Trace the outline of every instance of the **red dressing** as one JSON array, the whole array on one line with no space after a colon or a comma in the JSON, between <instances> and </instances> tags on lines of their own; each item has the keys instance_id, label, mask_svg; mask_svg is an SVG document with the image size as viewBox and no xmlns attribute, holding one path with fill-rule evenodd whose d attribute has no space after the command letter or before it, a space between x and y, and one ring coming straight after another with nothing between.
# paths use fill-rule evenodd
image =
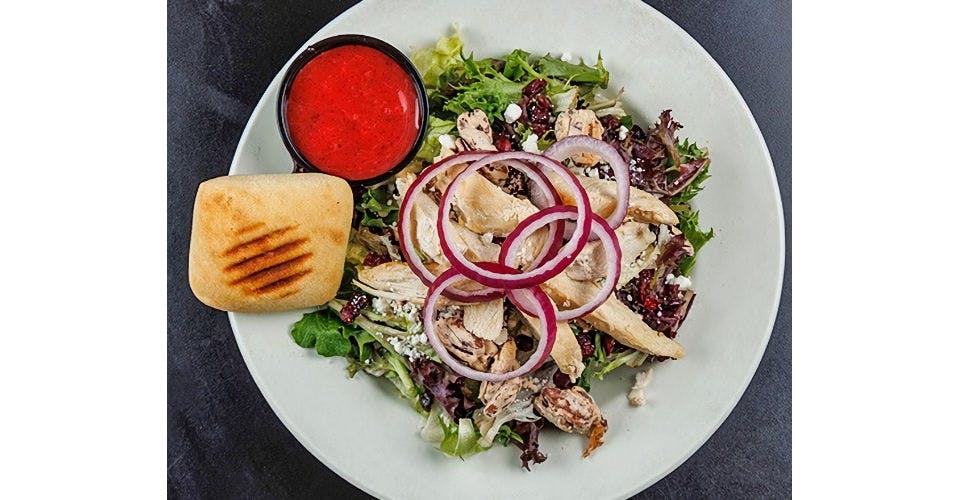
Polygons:
<instances>
[{"instance_id":1,"label":"red dressing","mask_svg":"<svg viewBox=\"0 0 960 500\"><path fill-rule=\"evenodd\" d=\"M378 50L360 45L345 45L325 51L313 58L295 75L286 104L286 119L291 141L308 161L323 172L350 180L371 179L387 172L403 160L417 140L420 124L418 97L410 77L393 59Z\"/></svg>"}]
</instances>

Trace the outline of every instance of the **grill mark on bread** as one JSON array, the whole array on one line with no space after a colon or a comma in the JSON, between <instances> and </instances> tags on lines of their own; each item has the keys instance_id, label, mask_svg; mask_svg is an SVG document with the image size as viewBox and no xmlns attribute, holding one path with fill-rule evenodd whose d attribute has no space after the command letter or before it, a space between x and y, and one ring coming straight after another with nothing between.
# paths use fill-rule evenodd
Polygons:
<instances>
[{"instance_id":1,"label":"grill mark on bread","mask_svg":"<svg viewBox=\"0 0 960 500\"><path fill-rule=\"evenodd\" d=\"M270 284L301 273L305 274L312 271L302 266L313 254L308 252L296 256L279 263L233 280L229 284L233 286L244 286L244 288L251 289L255 291Z\"/></svg>"},{"instance_id":2,"label":"grill mark on bread","mask_svg":"<svg viewBox=\"0 0 960 500\"><path fill-rule=\"evenodd\" d=\"M285 288L303 278L313 270L306 269L297 273L280 279L262 286L253 291L257 294L265 294ZM296 293L299 289L291 292L284 293L280 298Z\"/></svg>"},{"instance_id":3,"label":"grill mark on bread","mask_svg":"<svg viewBox=\"0 0 960 500\"><path fill-rule=\"evenodd\" d=\"M305 238L302 238L284 243L279 246L245 258L234 263L225 268L224 271L228 273L238 271L246 275L251 274L289 259L291 255L309 241Z\"/></svg>"},{"instance_id":4,"label":"grill mark on bread","mask_svg":"<svg viewBox=\"0 0 960 500\"><path fill-rule=\"evenodd\" d=\"M229 257L244 253L255 252L258 254L267 251L271 247L277 246L277 241L280 237L296 228L298 226L289 226L266 233L259 237L238 244L225 251L223 255Z\"/></svg>"}]
</instances>

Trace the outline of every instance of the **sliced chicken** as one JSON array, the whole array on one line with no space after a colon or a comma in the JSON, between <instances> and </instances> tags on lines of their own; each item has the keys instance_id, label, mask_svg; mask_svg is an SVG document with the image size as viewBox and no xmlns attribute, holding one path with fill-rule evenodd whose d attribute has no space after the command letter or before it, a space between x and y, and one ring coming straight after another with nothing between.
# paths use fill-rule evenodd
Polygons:
<instances>
[{"instance_id":1,"label":"sliced chicken","mask_svg":"<svg viewBox=\"0 0 960 500\"><path fill-rule=\"evenodd\" d=\"M478 109L460 114L457 119L457 126L460 137L457 142L457 150L483 150L496 151L493 141L492 131L489 120L485 113Z\"/></svg>"},{"instance_id":2,"label":"sliced chicken","mask_svg":"<svg viewBox=\"0 0 960 500\"><path fill-rule=\"evenodd\" d=\"M584 319L598 329L608 333L621 343L647 353L678 359L683 357L685 353L682 345L649 327L640 317L612 295L591 314L586 315ZM543 284L543 288L555 302L562 304L582 305L595 296L599 288L595 283L574 281L562 273Z\"/></svg>"},{"instance_id":3,"label":"sliced chicken","mask_svg":"<svg viewBox=\"0 0 960 500\"><path fill-rule=\"evenodd\" d=\"M621 268L621 274L617 286L619 288L637 276L639 272L653 265L660 250L656 245L657 237L649 228L649 224L632 221L625 221L616 231L622 253Z\"/></svg>"},{"instance_id":4,"label":"sliced chicken","mask_svg":"<svg viewBox=\"0 0 960 500\"><path fill-rule=\"evenodd\" d=\"M502 382L482 382L480 386L479 397L484 404L483 412L490 416L494 416L501 410L511 404L516 398L522 386L523 377L516 377ZM501 348L490 368L491 373L503 374L517 369L520 365L516 357L516 344L510 339Z\"/></svg>"},{"instance_id":5,"label":"sliced chicken","mask_svg":"<svg viewBox=\"0 0 960 500\"><path fill-rule=\"evenodd\" d=\"M503 299L497 299L463 306L463 321L465 328L475 335L486 340L495 340L500 336L504 325L504 303Z\"/></svg>"},{"instance_id":6,"label":"sliced chicken","mask_svg":"<svg viewBox=\"0 0 960 500\"><path fill-rule=\"evenodd\" d=\"M425 193L421 192L414 195L412 214L412 227L416 245L420 251L434 262L441 264L448 265L448 261L443 254L440 244L437 226L437 220L439 208L432 198ZM499 246L484 240L477 234L458 224L454 224L454 243L470 261L496 261L499 254ZM398 177L397 184L401 199L405 197L410 185L415 179L415 175L410 173Z\"/></svg>"},{"instance_id":7,"label":"sliced chicken","mask_svg":"<svg viewBox=\"0 0 960 500\"><path fill-rule=\"evenodd\" d=\"M606 257L602 243L597 241L587 243L575 260L563 272L570 278L577 281L595 281L605 276L606 266Z\"/></svg>"},{"instance_id":8,"label":"sliced chicken","mask_svg":"<svg viewBox=\"0 0 960 500\"><path fill-rule=\"evenodd\" d=\"M649 229L648 224L628 220L615 230L622 254L620 264L621 272L618 284L618 288L637 275L643 268L636 260L646 252L653 253L657 239L656 235ZM595 281L606 275L606 256L601 242L595 241L588 243L572 264L565 271L567 276L576 281Z\"/></svg>"},{"instance_id":9,"label":"sliced chicken","mask_svg":"<svg viewBox=\"0 0 960 500\"><path fill-rule=\"evenodd\" d=\"M601 139L604 129L600 121L594 111L585 109L574 109L561 112L556 118L555 127L556 138L559 140L569 136L578 135L585 135L593 137L597 139ZM574 162L586 166L592 166L599 162L601 158L595 154L585 153L581 153L570 157Z\"/></svg>"},{"instance_id":10,"label":"sliced chicken","mask_svg":"<svg viewBox=\"0 0 960 500\"><path fill-rule=\"evenodd\" d=\"M458 189L453 194L453 203L460 213L460 218L459 222L467 228L479 234L490 233L494 236L505 237L525 218L539 211L530 201L514 197L506 193L496 185L481 175L474 174L464 178Z\"/></svg>"},{"instance_id":11,"label":"sliced chicken","mask_svg":"<svg viewBox=\"0 0 960 500\"><path fill-rule=\"evenodd\" d=\"M584 365L580 346L576 339L575 335L567 322L557 322L557 331L554 345L552 350L551 355L561 372L567 374L572 380L576 381L580 376L584 369ZM523 314L524 319L531 327L535 334L539 335L540 329L540 323L538 318Z\"/></svg>"},{"instance_id":12,"label":"sliced chicken","mask_svg":"<svg viewBox=\"0 0 960 500\"><path fill-rule=\"evenodd\" d=\"M413 272L406 263L393 261L372 267L366 267L360 270L354 283L372 295L393 300L409 301L422 306L427 293L427 288Z\"/></svg>"},{"instance_id":13,"label":"sliced chicken","mask_svg":"<svg viewBox=\"0 0 960 500\"><path fill-rule=\"evenodd\" d=\"M655 196L647 192L631 186L627 211L627 215L635 221L660 224L677 225L679 221L675 213ZM613 212L617 202L617 186L614 180L582 176L577 176L577 180L581 183L587 193L593 212L603 217L607 217ZM556 188L564 203L570 205L576 205L575 200L570 190L560 177L550 172L545 172Z\"/></svg>"},{"instance_id":14,"label":"sliced chicken","mask_svg":"<svg viewBox=\"0 0 960 500\"><path fill-rule=\"evenodd\" d=\"M479 371L488 371L498 348L493 342L479 338L465 328L461 318L437 318L436 323L436 330L438 338L451 354L465 363L472 368Z\"/></svg>"},{"instance_id":15,"label":"sliced chicken","mask_svg":"<svg viewBox=\"0 0 960 500\"><path fill-rule=\"evenodd\" d=\"M584 389L578 386L567 389L560 389L556 387L548 387L543 389L533 402L536 410L548 420L560 429L566 432L576 432L582 434L589 434L590 441L582 456L587 457L592 451L602 444L602 438L607 428L607 423L595 401Z\"/></svg>"}]
</instances>

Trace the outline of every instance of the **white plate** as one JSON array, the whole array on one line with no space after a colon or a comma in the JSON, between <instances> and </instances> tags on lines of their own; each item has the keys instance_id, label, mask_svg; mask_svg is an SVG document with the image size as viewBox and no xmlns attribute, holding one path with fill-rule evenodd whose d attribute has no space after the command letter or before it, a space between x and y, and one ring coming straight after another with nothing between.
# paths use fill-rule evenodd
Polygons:
<instances>
[{"instance_id":1,"label":"white plate","mask_svg":"<svg viewBox=\"0 0 960 500\"><path fill-rule=\"evenodd\" d=\"M263 395L289 430L322 462L356 486L376 496L391 498L622 498L638 492L676 468L714 432L739 400L755 371L769 338L780 296L784 255L783 213L771 160L757 125L739 93L723 71L689 35L654 9L635 1L613 0L578 2L495 0L483 2L448 2L367 0L345 12L317 33L308 43L336 34L363 33L379 37L402 49L431 44L458 22L468 48L481 57L503 54L517 47L534 52L569 52L592 61L599 49L610 72L612 88L625 87L627 105L641 124L653 123L662 109L671 108L687 135L710 149L712 177L697 200L702 222L716 229L717 237L704 248L693 277L699 296L678 337L687 349L686 359L657 366L647 393L648 406L630 408L625 397L632 375L625 372L594 384L593 393L610 421L604 445L587 460L581 459L584 437L547 431L540 443L549 460L527 472L519 468L518 449L499 447L464 460L447 458L418 437L420 418L386 384L363 375L347 379L344 360L323 358L294 344L287 332L302 313L229 315L240 350ZM275 113L279 74L267 89L247 125L232 164L231 174L289 172L292 164L278 133Z\"/></svg>"}]
</instances>

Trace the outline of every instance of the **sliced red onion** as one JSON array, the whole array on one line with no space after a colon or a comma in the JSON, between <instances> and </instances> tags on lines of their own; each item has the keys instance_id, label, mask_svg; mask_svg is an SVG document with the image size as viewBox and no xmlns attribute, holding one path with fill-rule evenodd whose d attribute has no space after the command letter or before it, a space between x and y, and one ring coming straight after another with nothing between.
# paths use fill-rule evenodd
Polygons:
<instances>
[{"instance_id":1,"label":"sliced red onion","mask_svg":"<svg viewBox=\"0 0 960 500\"><path fill-rule=\"evenodd\" d=\"M605 142L586 135L572 135L556 142L544 151L543 155L561 162L575 155L585 153L597 155L611 167L617 184L617 203L613 211L606 219L610 227L615 228L619 227L626 216L629 203L630 187L628 166L615 148Z\"/></svg>"},{"instance_id":2,"label":"sliced red onion","mask_svg":"<svg viewBox=\"0 0 960 500\"><path fill-rule=\"evenodd\" d=\"M421 192L429 182L450 167L482 159L490 152L465 152L444 159L439 162L425 168L409 187L401 203L398 221L399 245L402 253L411 269L421 280L426 286L430 286L437 277L423 263L416 251L411 224L414 195ZM450 289L443 295L456 301L468 303L481 302L502 297L504 291L487 289L476 291L467 291Z\"/></svg>"},{"instance_id":3,"label":"sliced red onion","mask_svg":"<svg viewBox=\"0 0 960 500\"><path fill-rule=\"evenodd\" d=\"M441 248L453 267L469 279L493 288L516 289L537 285L555 276L575 260L590 236L589 223L592 210L585 190L573 174L560 163L540 155L524 152L505 152L487 156L470 164L452 181L442 196L438 216L438 225ZM576 226L570 240L551 258L537 267L514 274L491 272L466 259L462 252L451 242L449 236L454 231L449 216L452 205L452 196L466 177L485 166L508 160L519 160L537 164L558 174L569 186L574 194L577 215ZM536 184L540 178L534 175L529 178Z\"/></svg>"},{"instance_id":4,"label":"sliced red onion","mask_svg":"<svg viewBox=\"0 0 960 500\"><path fill-rule=\"evenodd\" d=\"M531 315L537 316L541 326L540 338L534 352L524 364L515 370L501 374L482 372L464 365L454 358L440 340L436 330L436 310L439 297L448 287L467 278L451 268L441 274L429 287L422 312L424 332L436 352L443 362L455 372L468 378L480 381L499 382L528 374L541 366L549 357L555 343L557 327L555 309L544 292L538 288L517 289L510 300L519 308L532 311ZM500 272L508 272L509 269L500 268Z\"/></svg>"},{"instance_id":5,"label":"sliced red onion","mask_svg":"<svg viewBox=\"0 0 960 500\"><path fill-rule=\"evenodd\" d=\"M614 231L604 219L592 213L591 233L597 236L604 248L606 267L605 279L597 294L589 301L576 308L559 311L556 316L558 321L565 321L581 317L593 311L607 300L613 292L620 277L622 252ZM501 264L509 268L516 267L516 253L523 241L543 226L558 221L573 219L576 215L576 210L568 206L556 206L532 215L520 223L506 238L502 245L499 259ZM524 310L520 305L516 306L527 314L532 315L532 311ZM508 297L512 297L512 291L508 291Z\"/></svg>"}]
</instances>

